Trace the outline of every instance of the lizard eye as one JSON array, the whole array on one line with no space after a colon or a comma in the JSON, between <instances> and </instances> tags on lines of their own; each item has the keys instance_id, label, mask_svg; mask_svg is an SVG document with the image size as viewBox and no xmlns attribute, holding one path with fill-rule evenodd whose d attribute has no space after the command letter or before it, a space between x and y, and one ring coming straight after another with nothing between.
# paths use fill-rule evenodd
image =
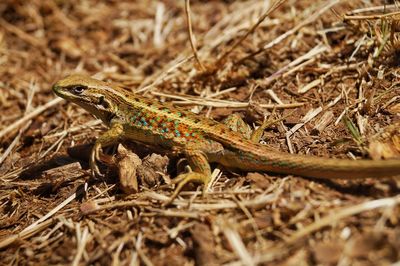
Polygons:
<instances>
[{"instance_id":1,"label":"lizard eye","mask_svg":"<svg viewBox=\"0 0 400 266\"><path fill-rule=\"evenodd\" d=\"M79 85L78 86L74 86L72 89L72 92L77 95L81 94L86 88L85 86Z\"/></svg>"}]
</instances>

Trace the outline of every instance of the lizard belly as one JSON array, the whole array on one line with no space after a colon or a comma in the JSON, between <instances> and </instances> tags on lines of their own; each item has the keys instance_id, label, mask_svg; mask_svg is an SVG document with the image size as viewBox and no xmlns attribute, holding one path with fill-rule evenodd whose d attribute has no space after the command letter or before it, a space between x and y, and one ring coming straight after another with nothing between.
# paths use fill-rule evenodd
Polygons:
<instances>
[{"instance_id":1,"label":"lizard belly","mask_svg":"<svg viewBox=\"0 0 400 266\"><path fill-rule=\"evenodd\" d=\"M165 134L158 134L153 131L154 130L148 129L132 127L125 129L124 132L123 139L130 141L142 143L152 145L160 146L166 149L174 148L174 150L184 147L186 144L178 140L173 136Z\"/></svg>"}]
</instances>

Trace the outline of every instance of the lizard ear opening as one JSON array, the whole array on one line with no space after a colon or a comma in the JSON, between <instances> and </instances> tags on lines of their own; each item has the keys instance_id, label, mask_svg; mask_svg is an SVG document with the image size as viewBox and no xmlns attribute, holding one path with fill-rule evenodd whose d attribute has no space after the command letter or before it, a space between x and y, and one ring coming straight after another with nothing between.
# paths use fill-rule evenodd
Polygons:
<instances>
[{"instance_id":1,"label":"lizard ear opening","mask_svg":"<svg viewBox=\"0 0 400 266\"><path fill-rule=\"evenodd\" d=\"M100 96L99 98L99 102L98 104L102 106L106 109L108 109L110 106L109 102L105 100L105 97L104 96Z\"/></svg>"}]
</instances>

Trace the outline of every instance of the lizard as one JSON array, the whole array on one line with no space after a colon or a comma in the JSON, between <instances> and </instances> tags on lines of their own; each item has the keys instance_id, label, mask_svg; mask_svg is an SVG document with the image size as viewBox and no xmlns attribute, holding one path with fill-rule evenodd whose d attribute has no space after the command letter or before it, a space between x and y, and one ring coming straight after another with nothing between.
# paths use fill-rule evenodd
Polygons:
<instances>
[{"instance_id":1,"label":"lizard","mask_svg":"<svg viewBox=\"0 0 400 266\"><path fill-rule=\"evenodd\" d=\"M181 155L185 157L191 170L180 174L175 179L176 187L168 202L172 202L177 196L185 184L191 182L202 183L205 189L211 180L211 170L210 163L215 162L229 168L236 168L246 171L258 171L297 175L305 177L328 179L374 178L400 175L400 160L393 159L383 160L351 160L285 153L268 147L251 138L246 138L239 132L235 131L229 126L209 118L205 118L168 103L162 103L154 99L150 99L127 90L115 84L102 81L81 74L72 74L54 84L52 88L55 94L78 105L96 117L102 120L109 129L97 138L91 152L89 163L93 175L102 176L96 163L101 161L102 148L126 140L160 147Z\"/></svg>"}]
</instances>

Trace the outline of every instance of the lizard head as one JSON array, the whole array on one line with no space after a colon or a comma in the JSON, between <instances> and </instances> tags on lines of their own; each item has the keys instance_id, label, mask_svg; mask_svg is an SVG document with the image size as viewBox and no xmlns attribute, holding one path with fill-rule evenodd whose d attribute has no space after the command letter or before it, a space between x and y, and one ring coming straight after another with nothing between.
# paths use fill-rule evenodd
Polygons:
<instances>
[{"instance_id":1,"label":"lizard head","mask_svg":"<svg viewBox=\"0 0 400 266\"><path fill-rule=\"evenodd\" d=\"M57 82L52 88L55 94L80 106L92 114L101 119L107 124L108 124L114 115L118 107L114 104L112 104L112 100L114 88L108 83L83 75L73 74Z\"/></svg>"}]
</instances>

